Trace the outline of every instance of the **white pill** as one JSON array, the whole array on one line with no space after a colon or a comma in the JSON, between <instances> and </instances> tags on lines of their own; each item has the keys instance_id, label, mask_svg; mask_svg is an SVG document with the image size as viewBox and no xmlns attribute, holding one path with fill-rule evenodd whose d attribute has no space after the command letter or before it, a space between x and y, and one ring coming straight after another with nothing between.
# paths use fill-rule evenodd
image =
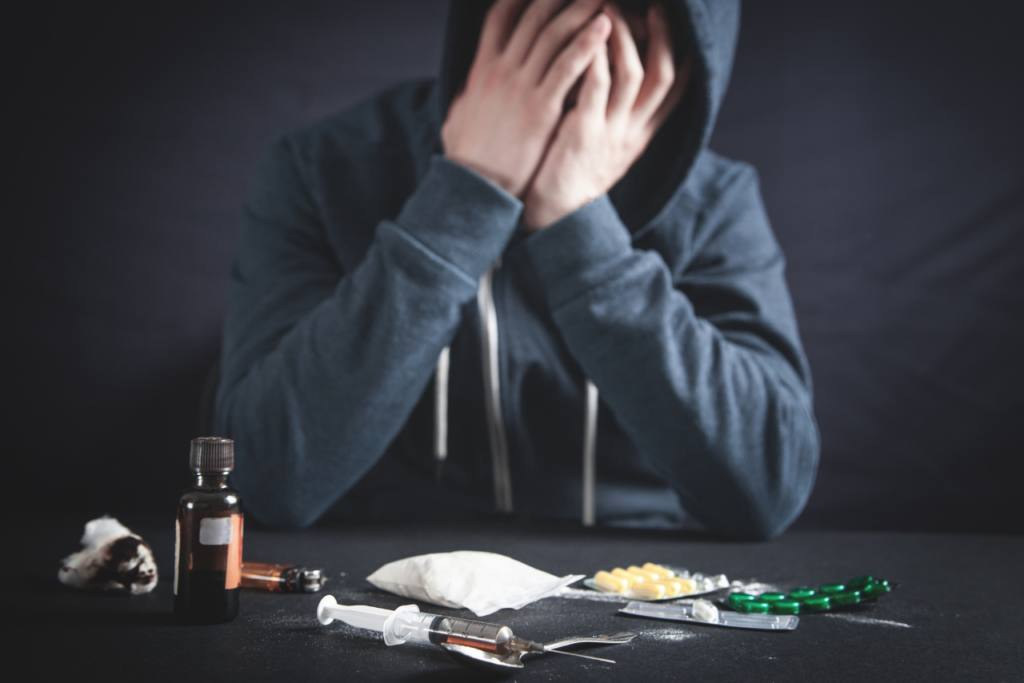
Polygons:
<instances>
[{"instance_id":1,"label":"white pill","mask_svg":"<svg viewBox=\"0 0 1024 683\"><path fill-rule=\"evenodd\" d=\"M699 599L694 602L692 609L693 618L710 623L717 623L719 619L718 609L709 601L703 599Z\"/></svg>"}]
</instances>

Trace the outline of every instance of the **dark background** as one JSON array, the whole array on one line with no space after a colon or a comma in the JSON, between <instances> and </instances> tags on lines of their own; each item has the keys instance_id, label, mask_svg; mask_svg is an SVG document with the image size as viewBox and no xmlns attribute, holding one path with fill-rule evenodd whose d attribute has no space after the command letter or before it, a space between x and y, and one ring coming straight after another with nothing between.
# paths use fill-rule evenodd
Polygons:
<instances>
[{"instance_id":1,"label":"dark background","mask_svg":"<svg viewBox=\"0 0 1024 683\"><path fill-rule=\"evenodd\" d=\"M187 478L188 441L197 434L199 395L219 347L226 278L239 226L239 201L259 155L272 136L336 111L394 82L436 74L446 14L443 0L242 2L235 1L123 3L39 3L8 17L8 121L4 158L15 179L7 183L2 290L7 303L5 404L8 507L30 499L47 510L78 515L170 513ZM754 0L746 2L734 75L711 147L759 168L766 205L789 262L788 277L812 368L823 450L817 487L798 527L1023 532L1024 520L1018 502L1024 466L1020 416L1024 410L1024 61L1021 3L1012 0L966 3L896 0L826 3L815 0Z\"/></svg>"}]
</instances>

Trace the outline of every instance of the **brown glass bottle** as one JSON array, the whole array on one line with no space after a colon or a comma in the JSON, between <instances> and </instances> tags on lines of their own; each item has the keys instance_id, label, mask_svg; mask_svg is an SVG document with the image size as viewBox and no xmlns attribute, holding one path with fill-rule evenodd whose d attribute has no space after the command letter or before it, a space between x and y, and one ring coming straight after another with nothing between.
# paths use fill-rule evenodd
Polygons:
<instances>
[{"instance_id":1,"label":"brown glass bottle","mask_svg":"<svg viewBox=\"0 0 1024 683\"><path fill-rule=\"evenodd\" d=\"M182 496L177 510L174 600L175 619L187 623L218 623L234 619L238 613L241 577L243 518L240 495L230 487L228 479L233 467L233 441L216 437L203 437L192 441L190 464L194 477L193 485Z\"/></svg>"}]
</instances>

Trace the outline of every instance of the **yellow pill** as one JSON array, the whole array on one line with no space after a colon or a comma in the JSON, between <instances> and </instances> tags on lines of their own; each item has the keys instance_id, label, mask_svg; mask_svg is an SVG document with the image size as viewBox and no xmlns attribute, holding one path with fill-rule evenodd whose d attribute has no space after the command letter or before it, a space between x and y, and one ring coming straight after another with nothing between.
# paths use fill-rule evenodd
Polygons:
<instances>
[{"instance_id":1,"label":"yellow pill","mask_svg":"<svg viewBox=\"0 0 1024 683\"><path fill-rule=\"evenodd\" d=\"M611 573L612 575L626 580L630 588L637 583L640 583L644 581L643 577L631 573L621 568L615 568Z\"/></svg>"},{"instance_id":2,"label":"yellow pill","mask_svg":"<svg viewBox=\"0 0 1024 683\"><path fill-rule=\"evenodd\" d=\"M647 562L643 565L642 569L658 574L661 579L672 578L675 576L673 571L656 564Z\"/></svg>"},{"instance_id":3,"label":"yellow pill","mask_svg":"<svg viewBox=\"0 0 1024 683\"><path fill-rule=\"evenodd\" d=\"M682 594L683 587L680 581L672 579L668 579L655 582L654 583L665 586L666 590L666 597L675 597Z\"/></svg>"},{"instance_id":4,"label":"yellow pill","mask_svg":"<svg viewBox=\"0 0 1024 683\"><path fill-rule=\"evenodd\" d=\"M608 572L604 571L598 571L594 578L596 586L602 590L617 593L625 592L629 588L629 584L627 580L623 578L615 576Z\"/></svg>"},{"instance_id":5,"label":"yellow pill","mask_svg":"<svg viewBox=\"0 0 1024 683\"><path fill-rule=\"evenodd\" d=\"M681 595L686 595L694 593L697 589L696 582L692 579L687 578L685 579L681 578L673 579L680 583L682 588Z\"/></svg>"},{"instance_id":6,"label":"yellow pill","mask_svg":"<svg viewBox=\"0 0 1024 683\"><path fill-rule=\"evenodd\" d=\"M634 565L628 568L629 572L642 577L646 583L646 581L656 581L660 579L659 574L654 573Z\"/></svg>"},{"instance_id":7,"label":"yellow pill","mask_svg":"<svg viewBox=\"0 0 1024 683\"><path fill-rule=\"evenodd\" d=\"M664 598L666 595L666 587L660 583L652 582L637 583L631 590L632 595L638 598L651 600Z\"/></svg>"}]
</instances>

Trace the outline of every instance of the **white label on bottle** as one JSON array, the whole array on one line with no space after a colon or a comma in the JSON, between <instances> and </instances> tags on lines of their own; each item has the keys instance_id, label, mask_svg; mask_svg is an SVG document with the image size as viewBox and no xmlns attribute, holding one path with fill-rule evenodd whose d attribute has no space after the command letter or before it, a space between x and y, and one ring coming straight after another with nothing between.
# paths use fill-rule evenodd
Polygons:
<instances>
[{"instance_id":1,"label":"white label on bottle","mask_svg":"<svg viewBox=\"0 0 1024 683\"><path fill-rule=\"evenodd\" d=\"M231 517L224 517L222 518L205 518L200 521L200 529L199 540L200 544L213 546L230 545L232 534L232 528Z\"/></svg>"},{"instance_id":2,"label":"white label on bottle","mask_svg":"<svg viewBox=\"0 0 1024 683\"><path fill-rule=\"evenodd\" d=\"M175 528L175 545L174 574L174 595L177 595L178 589L179 573L180 551L180 521L176 519Z\"/></svg>"}]
</instances>

